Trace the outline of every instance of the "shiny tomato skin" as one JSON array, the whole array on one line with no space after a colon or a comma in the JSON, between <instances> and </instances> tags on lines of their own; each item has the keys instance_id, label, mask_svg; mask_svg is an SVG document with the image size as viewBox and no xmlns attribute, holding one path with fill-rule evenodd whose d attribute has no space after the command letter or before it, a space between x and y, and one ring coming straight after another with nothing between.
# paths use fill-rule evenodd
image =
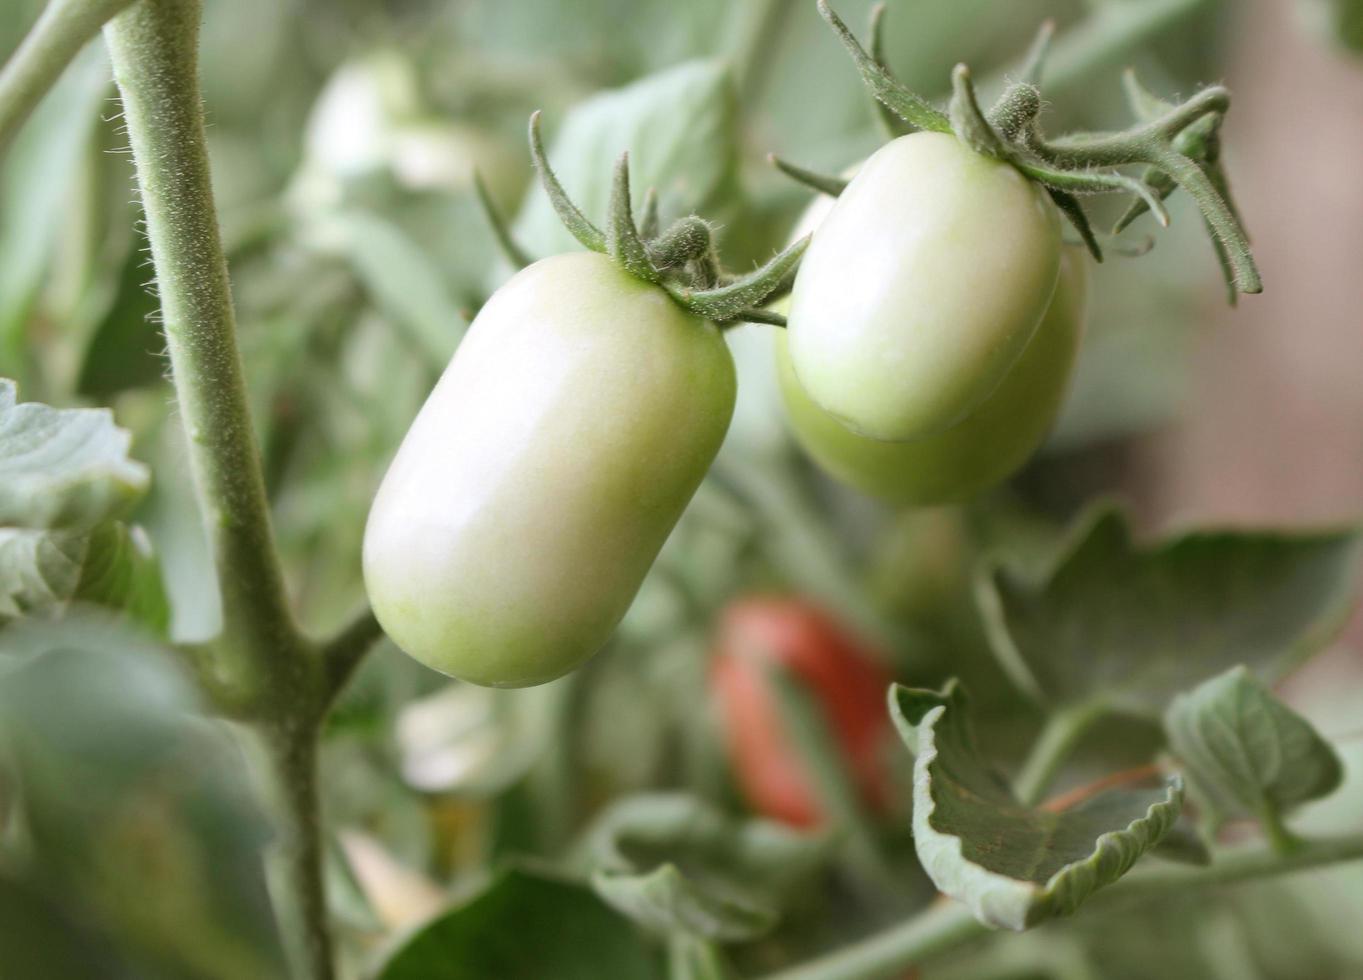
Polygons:
<instances>
[{"instance_id":1,"label":"shiny tomato skin","mask_svg":"<svg viewBox=\"0 0 1363 980\"><path fill-rule=\"evenodd\" d=\"M1077 247L1066 248L1059 279L1051 304L1034 336L996 390L967 418L946 431L907 442L883 442L854 433L814 403L795 376L784 336L775 338L779 382L790 428L803 449L832 477L867 494L897 505L927 506L966 499L1009 477L1034 453L1053 424L1063 401L1083 333L1087 286L1087 256Z\"/></svg>"},{"instance_id":2,"label":"shiny tomato skin","mask_svg":"<svg viewBox=\"0 0 1363 980\"><path fill-rule=\"evenodd\" d=\"M793 369L812 401L858 434L886 441L907 441L942 431L964 419L994 391L1026 346L1046 310L1057 280L1061 243L1059 215L1043 189L1008 164L978 154L950 134L923 132L897 138L879 149L860 168L814 234L795 281L787 328Z\"/></svg>"},{"instance_id":3,"label":"shiny tomato skin","mask_svg":"<svg viewBox=\"0 0 1363 980\"><path fill-rule=\"evenodd\" d=\"M372 505L364 542L364 580L376 615L389 636L409 655L441 672L485 686L516 687L545 683L571 671L603 645L627 610L656 555L713 461L729 424L735 400L734 362L717 327L684 311L662 290L629 275L604 256L584 251L541 260L515 275L484 305L404 440Z\"/></svg>"},{"instance_id":4,"label":"shiny tomato skin","mask_svg":"<svg viewBox=\"0 0 1363 980\"><path fill-rule=\"evenodd\" d=\"M773 666L783 669L812 696L865 803L873 812L887 809L892 793L883 763L893 734L886 706L886 693L893 677L876 654L828 614L804 600L774 596L749 598L733 603L720 618L708 684L734 774L743 793L756 812L796 827L813 828L825 821L813 787L787 737L766 671Z\"/></svg>"}]
</instances>

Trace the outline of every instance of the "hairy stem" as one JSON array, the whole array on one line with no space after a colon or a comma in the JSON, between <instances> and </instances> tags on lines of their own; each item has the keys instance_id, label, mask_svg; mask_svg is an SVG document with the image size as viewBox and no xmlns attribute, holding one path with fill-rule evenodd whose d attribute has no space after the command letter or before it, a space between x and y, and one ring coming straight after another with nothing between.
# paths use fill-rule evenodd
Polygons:
<instances>
[{"instance_id":1,"label":"hairy stem","mask_svg":"<svg viewBox=\"0 0 1363 980\"><path fill-rule=\"evenodd\" d=\"M299 630L290 611L272 530L258 450L250 420L226 265L212 195L197 72L200 0L142 0L106 25L105 35L121 97L146 221L176 395L189 443L190 467L219 578L223 610L224 634L209 652L263 748L261 769L278 836L269 863L275 910L298 980L330 980L334 977L324 893L316 780L318 730L326 705L320 659Z\"/></svg>"},{"instance_id":2,"label":"hairy stem","mask_svg":"<svg viewBox=\"0 0 1363 980\"><path fill-rule=\"evenodd\" d=\"M763 980L890 980L903 975L904 971L990 934L992 930L976 921L965 906L954 902L938 901L911 919L819 959L768 976ZM1133 873L1094 897L1079 914L1124 902L1149 900L1165 894L1215 887L1288 874L1349 861L1363 860L1363 834L1305 842L1287 855L1262 845L1223 852L1207 867L1165 866Z\"/></svg>"},{"instance_id":3,"label":"hairy stem","mask_svg":"<svg viewBox=\"0 0 1363 980\"><path fill-rule=\"evenodd\" d=\"M19 47L0 70L0 153L31 112L82 48L96 36L107 21L130 4L133 0L51 0Z\"/></svg>"},{"instance_id":4,"label":"hairy stem","mask_svg":"<svg viewBox=\"0 0 1363 980\"><path fill-rule=\"evenodd\" d=\"M286 601L235 336L235 319L211 188L197 73L198 0L144 0L109 23L106 37L121 98L145 216L179 411L188 436L190 465L222 589L225 643L236 680L254 691L270 687L291 671L286 654L297 653L299 635Z\"/></svg>"},{"instance_id":5,"label":"hairy stem","mask_svg":"<svg viewBox=\"0 0 1363 980\"><path fill-rule=\"evenodd\" d=\"M1099 705L1084 704L1055 712L1049 718L1023 765L1015 783L1015 793L1021 802L1029 806L1037 804L1045 796L1056 776L1076 744L1097 720L1103 716L1105 710Z\"/></svg>"},{"instance_id":6,"label":"hairy stem","mask_svg":"<svg viewBox=\"0 0 1363 980\"><path fill-rule=\"evenodd\" d=\"M285 948L296 977L308 980L333 980L335 975L331 951L331 938L321 869L323 858L317 783L317 731L310 723L294 728L283 725L259 727L256 732L261 748L259 769L263 778L265 795L274 816L275 836L267 855L268 884Z\"/></svg>"}]
</instances>

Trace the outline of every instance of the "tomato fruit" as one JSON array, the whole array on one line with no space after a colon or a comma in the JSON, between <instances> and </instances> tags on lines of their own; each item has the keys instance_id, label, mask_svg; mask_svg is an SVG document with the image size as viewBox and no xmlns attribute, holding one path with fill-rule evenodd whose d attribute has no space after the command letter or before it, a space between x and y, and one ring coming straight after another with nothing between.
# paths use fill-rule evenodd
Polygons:
<instances>
[{"instance_id":1,"label":"tomato fruit","mask_svg":"<svg viewBox=\"0 0 1363 980\"><path fill-rule=\"evenodd\" d=\"M909 442L885 442L854 433L813 402L795 374L786 337L778 335L775 342L780 386L789 422L798 442L823 469L839 480L870 495L898 504L928 505L965 499L1005 479L1020 467L1042 442L1062 404L1083 331L1087 281L1087 257L1079 248L1065 248L1059 278L1051 304L1026 348L996 390L967 418L950 429Z\"/></svg>"},{"instance_id":2,"label":"tomato fruit","mask_svg":"<svg viewBox=\"0 0 1363 980\"><path fill-rule=\"evenodd\" d=\"M364 578L375 613L389 636L408 654L443 673L486 686L515 687L547 682L573 669L602 646L626 611L651 564L718 451L732 414L736 394L734 363L717 328L676 305L663 290L635 278L598 253L571 253L535 262L508 281L481 310L398 450L373 504L364 540Z\"/></svg>"},{"instance_id":3,"label":"tomato fruit","mask_svg":"<svg viewBox=\"0 0 1363 980\"><path fill-rule=\"evenodd\" d=\"M812 784L787 737L766 670L774 666L784 669L813 696L863 799L872 810L885 810L891 801L890 783L883 763L885 746L892 736L885 695L893 678L875 654L826 613L800 599L756 596L733 603L720 617L708 684L720 718L729 758L741 790L756 812L797 827L815 827L824 820Z\"/></svg>"},{"instance_id":4,"label":"tomato fruit","mask_svg":"<svg viewBox=\"0 0 1363 980\"><path fill-rule=\"evenodd\" d=\"M976 153L949 134L919 132L891 141L867 159L818 228L797 276L789 313L788 340L792 369L813 401L857 433L881 440L904 441L943 431L965 418L993 392L1022 353L1047 308L1057 280L1061 245L1059 217L1045 192L1010 165Z\"/></svg>"}]
</instances>

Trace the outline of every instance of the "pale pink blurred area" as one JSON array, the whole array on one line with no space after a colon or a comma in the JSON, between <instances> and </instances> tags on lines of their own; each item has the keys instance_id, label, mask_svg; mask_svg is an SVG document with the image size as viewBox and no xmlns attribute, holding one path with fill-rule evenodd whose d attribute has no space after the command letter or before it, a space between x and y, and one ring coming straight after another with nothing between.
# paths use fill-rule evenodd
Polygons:
<instances>
[{"instance_id":1,"label":"pale pink blurred area","mask_svg":"<svg viewBox=\"0 0 1363 980\"><path fill-rule=\"evenodd\" d=\"M1192 389L1180 421L1144 443L1137 466L1146 513L1156 526L1198 522L1315 524L1356 520L1363 515L1363 58L1347 56L1301 29L1295 5L1275 0L1252 0L1235 23L1227 81L1235 96L1224 137L1237 196L1266 285L1262 295L1243 297L1237 309L1229 309L1209 284L1206 301L1207 322L1197 348Z\"/></svg>"},{"instance_id":2,"label":"pale pink blurred area","mask_svg":"<svg viewBox=\"0 0 1363 980\"><path fill-rule=\"evenodd\" d=\"M1229 523L1316 525L1355 521L1363 517L1363 59L1331 48L1301 28L1294 5L1274 0L1255 0L1247 5L1233 38L1227 81L1235 98L1224 136L1237 198L1266 284L1263 294L1243 297L1233 310L1209 287L1206 300L1207 322L1197 347L1191 389L1180 421L1142 443L1132 472L1140 474L1142 507L1153 526ZM1314 664L1312 674L1363 662L1363 615L1356 611L1341 648Z\"/></svg>"}]
</instances>

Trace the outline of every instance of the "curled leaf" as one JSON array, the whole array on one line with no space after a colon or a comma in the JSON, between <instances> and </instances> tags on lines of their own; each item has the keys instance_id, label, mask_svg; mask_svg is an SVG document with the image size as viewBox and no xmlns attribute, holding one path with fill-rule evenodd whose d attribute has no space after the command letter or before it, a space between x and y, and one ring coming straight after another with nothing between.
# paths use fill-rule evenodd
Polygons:
<instances>
[{"instance_id":1,"label":"curled leaf","mask_svg":"<svg viewBox=\"0 0 1363 980\"><path fill-rule=\"evenodd\" d=\"M983 761L974 737L963 692L953 680L941 693L896 686L890 692L890 711L906 744L914 754L914 840L920 861L937 888L967 905L981 923L1021 931L1052 917L1072 913L1096 890L1117 880L1174 827L1182 805L1182 786L1177 777L1158 790L1113 789L1096 794L1073 808L1058 812L1025 806L1013 796L1005 781Z\"/></svg>"}]
</instances>

